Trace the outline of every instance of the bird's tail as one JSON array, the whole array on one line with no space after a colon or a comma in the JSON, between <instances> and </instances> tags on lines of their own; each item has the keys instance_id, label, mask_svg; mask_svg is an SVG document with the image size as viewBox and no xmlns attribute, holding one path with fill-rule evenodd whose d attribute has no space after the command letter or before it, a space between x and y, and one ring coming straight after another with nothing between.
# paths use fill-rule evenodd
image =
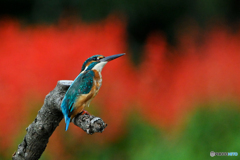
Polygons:
<instances>
[{"instance_id":1,"label":"bird's tail","mask_svg":"<svg viewBox=\"0 0 240 160\"><path fill-rule=\"evenodd\" d=\"M64 116L66 125L65 131L67 131L70 123L70 119L71 121L70 117L66 116Z\"/></svg>"}]
</instances>

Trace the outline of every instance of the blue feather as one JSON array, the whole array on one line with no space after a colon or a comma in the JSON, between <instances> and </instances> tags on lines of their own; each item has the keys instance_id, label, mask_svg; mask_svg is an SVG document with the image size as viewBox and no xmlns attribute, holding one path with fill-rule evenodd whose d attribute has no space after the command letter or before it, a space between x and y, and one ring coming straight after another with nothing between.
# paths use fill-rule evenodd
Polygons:
<instances>
[{"instance_id":1,"label":"blue feather","mask_svg":"<svg viewBox=\"0 0 240 160\"><path fill-rule=\"evenodd\" d=\"M67 131L70 121L70 117L68 115L68 111L66 106L67 102L66 104L66 99L64 96L64 98L61 105L62 112L64 116L66 125L66 129L65 130Z\"/></svg>"},{"instance_id":2,"label":"blue feather","mask_svg":"<svg viewBox=\"0 0 240 160\"><path fill-rule=\"evenodd\" d=\"M66 125L65 131L67 131L70 123L70 117L66 116L64 116Z\"/></svg>"},{"instance_id":3,"label":"blue feather","mask_svg":"<svg viewBox=\"0 0 240 160\"><path fill-rule=\"evenodd\" d=\"M66 125L66 132L68 128L71 118L70 118L75 108L75 107L79 107L81 106L75 106L74 104L77 98L83 94L85 94L89 93L93 85L93 81L94 73L92 70L90 70L83 73L80 73L69 88L66 93L63 99L61 106L62 112L64 116Z\"/></svg>"}]
</instances>

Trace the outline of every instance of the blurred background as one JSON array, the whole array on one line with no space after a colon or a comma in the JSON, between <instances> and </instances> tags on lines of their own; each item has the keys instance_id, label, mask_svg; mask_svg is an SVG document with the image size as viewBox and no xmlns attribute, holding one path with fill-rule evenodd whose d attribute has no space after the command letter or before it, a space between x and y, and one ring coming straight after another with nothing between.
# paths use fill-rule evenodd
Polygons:
<instances>
[{"instance_id":1,"label":"blurred background","mask_svg":"<svg viewBox=\"0 0 240 160\"><path fill-rule=\"evenodd\" d=\"M89 57L96 54L101 54L107 56L120 53L128 54L108 64L102 71L103 79L103 84L99 93L86 110L92 114L100 117L109 125L102 134L88 135L77 127L71 124L68 131L64 131L65 125L63 121L53 134L41 160L60 159L111 159L118 160L123 159L136 160L154 159L173 160L177 159L188 160L193 159L200 160L210 158L210 151L221 152L240 152L239 126L240 78L240 0L198 0L194 1L186 0L148 0L142 1L132 0L104 1L94 0L90 1L66 0L1 0L0 5L0 139L0 159L9 159L23 139L28 125L33 121L42 105L47 94L55 88L58 80L72 80L79 74L83 62ZM239 159L237 156L230 159Z\"/></svg>"}]
</instances>

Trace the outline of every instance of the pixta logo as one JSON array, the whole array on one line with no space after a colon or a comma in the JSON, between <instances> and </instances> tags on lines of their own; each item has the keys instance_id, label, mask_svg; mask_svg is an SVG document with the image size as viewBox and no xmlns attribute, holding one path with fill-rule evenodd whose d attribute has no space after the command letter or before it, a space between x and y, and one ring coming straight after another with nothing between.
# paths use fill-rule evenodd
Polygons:
<instances>
[{"instance_id":1,"label":"pixta logo","mask_svg":"<svg viewBox=\"0 0 240 160\"><path fill-rule=\"evenodd\" d=\"M217 152L211 151L210 154L211 157L218 156L238 156L238 152Z\"/></svg>"}]
</instances>

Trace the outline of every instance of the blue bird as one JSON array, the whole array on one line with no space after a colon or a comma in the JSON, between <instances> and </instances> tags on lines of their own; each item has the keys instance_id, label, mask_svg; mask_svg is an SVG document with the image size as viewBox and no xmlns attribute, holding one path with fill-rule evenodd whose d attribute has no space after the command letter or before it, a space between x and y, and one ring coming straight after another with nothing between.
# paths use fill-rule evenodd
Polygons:
<instances>
[{"instance_id":1,"label":"blue bird","mask_svg":"<svg viewBox=\"0 0 240 160\"><path fill-rule=\"evenodd\" d=\"M70 122L73 117L80 113L83 114L83 113L87 113L84 109L85 107L89 105L91 101L97 94L102 84L102 77L101 72L104 66L110 61L124 55L125 53L121 54L114 55L106 57L105 57L101 55L95 55L89 58L84 62L80 73L73 82L67 91L62 101L61 108L63 114L65 119L66 126L65 130L67 131Z\"/></svg>"}]
</instances>

